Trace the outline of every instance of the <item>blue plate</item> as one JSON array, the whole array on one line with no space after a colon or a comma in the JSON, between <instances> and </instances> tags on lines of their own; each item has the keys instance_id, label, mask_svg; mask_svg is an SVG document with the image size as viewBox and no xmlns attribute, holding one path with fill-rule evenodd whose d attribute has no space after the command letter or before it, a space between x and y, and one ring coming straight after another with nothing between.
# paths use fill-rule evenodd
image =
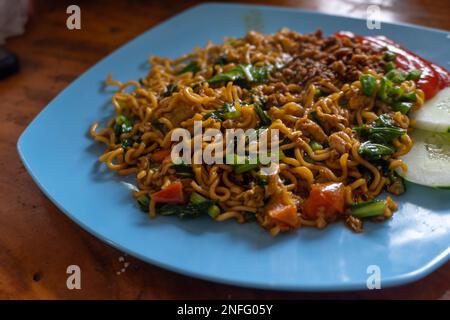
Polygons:
<instances>
[{"instance_id":1,"label":"blue plate","mask_svg":"<svg viewBox=\"0 0 450 320\"><path fill-rule=\"evenodd\" d=\"M87 134L89 126L94 122L112 115L111 92L104 91L101 85L109 71L118 80L137 79L144 76L148 70L145 64L148 54L176 57L198 46L204 46L210 40L219 44L225 36L242 36L251 29L271 34L284 26L299 32L311 32L321 27L326 35L341 30L348 30L361 34L383 34L430 60L447 67L450 44L448 32L413 26L383 23L381 30L367 30L365 20L334 16L304 11L260 6L208 4L192 8L146 32L113 53L90 69L54 99L31 123L19 139L18 148L22 161L38 185L61 210L86 230L113 246L145 261L173 271L200 278L237 285L273 289L314 291L364 289L371 272L380 273L382 287L393 286L413 281L425 276L449 259L450 251L450 191L432 189L409 184L407 194L397 198L400 205L399 211L386 223L366 223L365 234L354 234L342 224L331 225L324 230L305 228L273 238L255 224L240 225L232 221L217 223L207 217L184 221L169 217L150 219L138 210L129 191L123 184L123 178L115 176L96 161L103 147L91 140Z\"/></svg>"}]
</instances>

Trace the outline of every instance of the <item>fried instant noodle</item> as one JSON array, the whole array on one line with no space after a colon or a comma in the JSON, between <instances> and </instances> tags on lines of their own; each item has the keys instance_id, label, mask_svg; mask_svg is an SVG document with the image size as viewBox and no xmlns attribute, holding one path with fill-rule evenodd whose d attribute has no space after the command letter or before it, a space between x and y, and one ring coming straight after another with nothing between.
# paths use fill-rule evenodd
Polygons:
<instances>
[{"instance_id":1,"label":"fried instant noodle","mask_svg":"<svg viewBox=\"0 0 450 320\"><path fill-rule=\"evenodd\" d=\"M106 150L98 159L120 175L135 175L138 189L134 194L152 218L165 209L189 204L193 192L215 207L214 220L221 221L235 218L238 222L255 221L273 234L298 228L303 225L322 228L332 221L342 220L355 231L362 231L361 216L351 214L352 206L372 200L385 190L397 195L404 191L402 181L395 173L395 169L408 170L398 157L407 153L412 147L412 142L407 133L411 122L401 106L415 110L423 104L424 95L413 80L390 81L385 78L386 68L382 50L376 50L354 40L323 36L320 32L302 35L283 28L272 36L251 32L241 39L230 38L220 45L210 44L176 59L149 57L150 69L146 77L138 81L119 82L108 75L106 84L117 88L112 98L115 114L102 129L97 122L89 129L92 138L106 145ZM203 130L214 128L222 131L233 128L267 130L278 129L280 137L280 160L276 174L262 177L259 166L240 172L234 164L200 164L184 165L184 171L180 173L170 158L170 151L176 143L171 141L171 134L177 128L186 128L192 133L195 121L202 121ZM395 202L389 196L382 204L382 214L368 214L372 219L381 220L391 217L396 208ZM412 98L407 102L394 101L398 95ZM161 200L161 190L169 197L167 201ZM215 142L202 142L202 149Z\"/></svg>"}]
</instances>

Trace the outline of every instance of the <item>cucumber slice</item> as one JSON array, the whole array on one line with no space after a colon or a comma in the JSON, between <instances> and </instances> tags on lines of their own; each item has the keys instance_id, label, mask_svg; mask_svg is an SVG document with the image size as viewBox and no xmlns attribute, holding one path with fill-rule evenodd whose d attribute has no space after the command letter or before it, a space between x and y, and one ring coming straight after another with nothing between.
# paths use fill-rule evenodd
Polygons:
<instances>
[{"instance_id":1,"label":"cucumber slice","mask_svg":"<svg viewBox=\"0 0 450 320\"><path fill-rule=\"evenodd\" d=\"M411 116L416 121L414 127L425 130L436 132L450 132L450 86L441 90L431 99L425 102L423 106Z\"/></svg>"},{"instance_id":2,"label":"cucumber slice","mask_svg":"<svg viewBox=\"0 0 450 320\"><path fill-rule=\"evenodd\" d=\"M408 168L406 174L399 169L396 172L410 182L433 187L446 188L450 187L450 133L438 133L415 129L410 136L414 142L413 146L409 153L400 158L407 164Z\"/></svg>"}]
</instances>

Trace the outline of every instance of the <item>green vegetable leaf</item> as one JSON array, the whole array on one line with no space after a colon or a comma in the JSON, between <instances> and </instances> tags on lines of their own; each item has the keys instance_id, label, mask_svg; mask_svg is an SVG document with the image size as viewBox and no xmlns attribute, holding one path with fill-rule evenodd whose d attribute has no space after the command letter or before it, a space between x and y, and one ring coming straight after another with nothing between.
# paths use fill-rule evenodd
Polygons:
<instances>
[{"instance_id":1,"label":"green vegetable leaf","mask_svg":"<svg viewBox=\"0 0 450 320\"><path fill-rule=\"evenodd\" d=\"M201 70L201 69L197 61L192 61L188 63L178 74L182 74L188 72L192 72L194 74L199 71Z\"/></svg>"},{"instance_id":2,"label":"green vegetable leaf","mask_svg":"<svg viewBox=\"0 0 450 320\"><path fill-rule=\"evenodd\" d=\"M156 207L156 213L166 216L176 216L180 218L193 218L198 217L204 214L208 213L208 209L213 205L213 201L207 199L207 201L197 204L176 205L174 204L158 204Z\"/></svg>"},{"instance_id":3,"label":"green vegetable leaf","mask_svg":"<svg viewBox=\"0 0 450 320\"><path fill-rule=\"evenodd\" d=\"M254 104L254 110L260 119L260 125L265 126L269 126L272 122L271 118L267 115L266 111L263 110L262 105L261 103L257 102L255 103Z\"/></svg>"},{"instance_id":4,"label":"green vegetable leaf","mask_svg":"<svg viewBox=\"0 0 450 320\"><path fill-rule=\"evenodd\" d=\"M226 119L235 119L240 117L240 112L235 108L234 104L226 102L221 108L216 110L217 111L210 112L205 115L203 119L205 120L209 118L211 118L215 120L216 121L220 121L220 122Z\"/></svg>"},{"instance_id":5,"label":"green vegetable leaf","mask_svg":"<svg viewBox=\"0 0 450 320\"><path fill-rule=\"evenodd\" d=\"M395 151L392 147L377 143L371 142L372 141L367 141L362 144L361 144L359 148L358 153L369 160L376 160L380 159L384 156L390 155L394 153Z\"/></svg>"},{"instance_id":6,"label":"green vegetable leaf","mask_svg":"<svg viewBox=\"0 0 450 320\"><path fill-rule=\"evenodd\" d=\"M390 142L406 133L406 129L395 127L379 127L364 126L355 128L356 131L360 133L361 136L365 137L374 142L383 143Z\"/></svg>"},{"instance_id":7,"label":"green vegetable leaf","mask_svg":"<svg viewBox=\"0 0 450 320\"><path fill-rule=\"evenodd\" d=\"M269 73L272 71L273 67L269 65L258 67L248 64L240 64L231 69L230 71L218 74L206 81L211 85L219 83L232 81L233 82L239 81L245 84L252 83L262 83L267 81Z\"/></svg>"},{"instance_id":8,"label":"green vegetable leaf","mask_svg":"<svg viewBox=\"0 0 450 320\"><path fill-rule=\"evenodd\" d=\"M374 126L381 127L396 127L390 115L386 113L382 114L373 122Z\"/></svg>"},{"instance_id":9,"label":"green vegetable leaf","mask_svg":"<svg viewBox=\"0 0 450 320\"><path fill-rule=\"evenodd\" d=\"M398 101L393 104L393 108L395 111L399 111L403 114L407 114L412 107L412 103L408 102L400 101Z\"/></svg>"},{"instance_id":10,"label":"green vegetable leaf","mask_svg":"<svg viewBox=\"0 0 450 320\"><path fill-rule=\"evenodd\" d=\"M116 117L115 122L114 129L117 136L119 136L123 133L127 133L133 130L133 120L130 119L123 115L120 115Z\"/></svg>"},{"instance_id":11,"label":"green vegetable leaf","mask_svg":"<svg viewBox=\"0 0 450 320\"><path fill-rule=\"evenodd\" d=\"M383 143L390 143L396 138L406 133L406 129L395 126L393 121L389 114L382 114L374 121L371 124L353 128L358 132L362 137L370 140L374 142Z\"/></svg>"}]
</instances>

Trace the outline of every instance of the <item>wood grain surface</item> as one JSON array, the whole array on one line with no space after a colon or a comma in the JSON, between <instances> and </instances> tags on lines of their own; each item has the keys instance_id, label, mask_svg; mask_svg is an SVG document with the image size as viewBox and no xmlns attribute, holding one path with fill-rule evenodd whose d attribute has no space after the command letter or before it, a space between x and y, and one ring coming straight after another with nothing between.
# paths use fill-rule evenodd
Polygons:
<instances>
[{"instance_id":1,"label":"wood grain surface","mask_svg":"<svg viewBox=\"0 0 450 320\"><path fill-rule=\"evenodd\" d=\"M282 292L258 290L217 284L176 274L145 263L124 254L90 235L70 220L51 203L33 182L21 163L16 150L16 143L20 134L29 123L46 105L57 94L97 61L134 37L173 15L195 5L199 1L105 1L34 1L34 15L27 25L26 34L8 40L7 47L19 55L21 62L21 72L0 82L0 173L0 299L144 299L255 298L268 299L329 298L450 299L450 262L427 277L415 283L394 288L361 292L325 293ZM372 0L381 7L383 20L407 22L450 30L450 5L448 0L422 1ZM325 12L365 18L368 3L360 0L320 1L284 0L265 2L284 6L312 9ZM67 16L66 9L69 4L79 4L82 14L82 30L70 31L65 26ZM82 290L68 290L66 286L66 267L72 264L80 265L82 272Z\"/></svg>"}]
</instances>

